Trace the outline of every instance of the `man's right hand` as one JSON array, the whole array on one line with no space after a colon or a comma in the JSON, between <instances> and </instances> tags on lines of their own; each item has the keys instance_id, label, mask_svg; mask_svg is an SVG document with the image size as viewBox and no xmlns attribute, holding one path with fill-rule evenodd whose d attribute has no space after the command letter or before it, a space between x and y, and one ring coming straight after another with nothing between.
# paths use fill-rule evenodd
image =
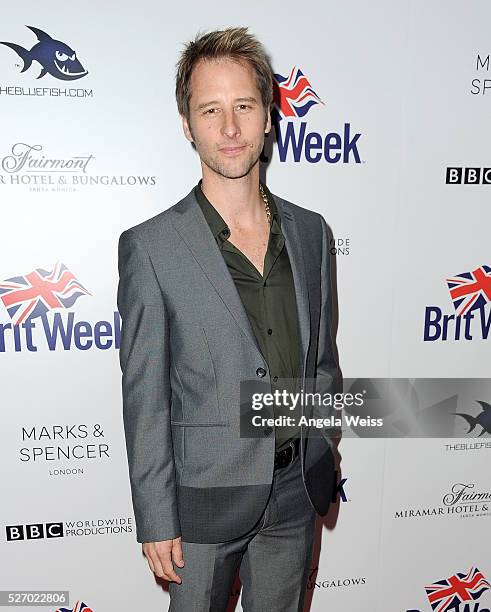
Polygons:
<instances>
[{"instance_id":1,"label":"man's right hand","mask_svg":"<svg viewBox=\"0 0 491 612\"><path fill-rule=\"evenodd\" d=\"M174 572L173 562L179 567L183 567L184 563L181 544L181 537L157 542L142 543L142 548L151 569L157 576L169 581L174 581L181 585L182 579Z\"/></svg>"}]
</instances>

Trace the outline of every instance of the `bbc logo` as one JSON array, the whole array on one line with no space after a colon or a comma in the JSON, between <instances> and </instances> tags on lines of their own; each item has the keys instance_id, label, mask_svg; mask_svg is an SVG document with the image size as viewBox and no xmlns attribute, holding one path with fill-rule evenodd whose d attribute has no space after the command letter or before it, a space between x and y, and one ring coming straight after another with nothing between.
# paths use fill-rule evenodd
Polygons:
<instances>
[{"instance_id":1,"label":"bbc logo","mask_svg":"<svg viewBox=\"0 0 491 612\"><path fill-rule=\"evenodd\" d=\"M446 184L491 184L491 168L467 167L447 167L446 172Z\"/></svg>"},{"instance_id":2,"label":"bbc logo","mask_svg":"<svg viewBox=\"0 0 491 612\"><path fill-rule=\"evenodd\" d=\"M11 525L6 525L6 535L7 541L13 541L37 539L52 538L64 537L63 530L63 523L47 523L45 524Z\"/></svg>"}]
</instances>

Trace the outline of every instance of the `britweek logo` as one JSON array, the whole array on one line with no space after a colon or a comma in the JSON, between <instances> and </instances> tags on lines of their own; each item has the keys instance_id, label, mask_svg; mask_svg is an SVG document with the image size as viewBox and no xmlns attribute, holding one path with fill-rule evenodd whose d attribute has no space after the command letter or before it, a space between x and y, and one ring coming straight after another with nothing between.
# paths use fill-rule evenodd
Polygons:
<instances>
[{"instance_id":1,"label":"britweek logo","mask_svg":"<svg viewBox=\"0 0 491 612\"><path fill-rule=\"evenodd\" d=\"M20 68L20 73L26 72L33 66L33 62L37 62L41 69L36 79L40 79L48 74L60 81L72 81L80 79L86 76L88 72L80 62L74 49L65 42L54 38L44 31L34 26L25 26L33 32L38 41L29 49L13 42L0 41L1 45L8 47L15 52L22 63L17 63L15 67ZM0 86L0 95L29 96L75 97L82 98L92 97L94 91L78 88L40 87Z\"/></svg>"},{"instance_id":2,"label":"britweek logo","mask_svg":"<svg viewBox=\"0 0 491 612\"><path fill-rule=\"evenodd\" d=\"M7 278L0 282L0 299L10 319L7 323L0 323L0 353L11 351L16 352L28 351L36 352L41 344L53 352L58 348L65 350L87 350L94 348L105 350L110 348L119 349L120 343L121 319L118 311L114 311L112 321L103 320L92 323L82 320L76 321L74 312L57 312L72 307L81 296L91 295L68 268L62 263L57 263L51 272L38 268L24 275Z\"/></svg>"},{"instance_id":3,"label":"britweek logo","mask_svg":"<svg viewBox=\"0 0 491 612\"><path fill-rule=\"evenodd\" d=\"M334 131L323 134L313 131L308 131L307 122L295 120L303 119L314 105L325 105L312 87L309 80L300 69L294 66L288 76L274 74L274 102L272 116L275 132L279 158L280 162L285 162L291 159L295 162L305 161L309 163L318 163L322 161L329 164L340 163L362 163L358 148L359 133L351 134L351 124L345 123L341 132Z\"/></svg>"},{"instance_id":4,"label":"britweek logo","mask_svg":"<svg viewBox=\"0 0 491 612\"><path fill-rule=\"evenodd\" d=\"M55 612L94 612L93 608L87 605L84 601L78 599L73 608L69 608L63 607L57 608Z\"/></svg>"},{"instance_id":5,"label":"britweek logo","mask_svg":"<svg viewBox=\"0 0 491 612\"><path fill-rule=\"evenodd\" d=\"M458 612L490 612L488 607L484 608L479 606L483 603L479 601L484 593L489 590L491 586L483 574L478 568L473 566L466 574L459 572L449 577L435 582L425 587L427 598L432 610L436 612L445 612L449 611ZM405 612L422 612L420 609L412 608Z\"/></svg>"},{"instance_id":6,"label":"britweek logo","mask_svg":"<svg viewBox=\"0 0 491 612\"><path fill-rule=\"evenodd\" d=\"M484 340L488 340L491 324L491 312L489 305L491 298L491 266L483 265L471 271L459 274L446 280L455 312L451 314L443 314L442 309L437 306L429 306L425 308L424 327L424 341L471 340L478 338Z\"/></svg>"}]
</instances>

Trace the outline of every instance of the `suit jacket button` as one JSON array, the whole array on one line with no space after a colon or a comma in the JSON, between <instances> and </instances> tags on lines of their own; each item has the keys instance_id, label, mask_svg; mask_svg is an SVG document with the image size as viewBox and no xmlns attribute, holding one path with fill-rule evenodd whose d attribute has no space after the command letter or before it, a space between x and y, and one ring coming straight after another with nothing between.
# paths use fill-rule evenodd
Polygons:
<instances>
[{"instance_id":1,"label":"suit jacket button","mask_svg":"<svg viewBox=\"0 0 491 612\"><path fill-rule=\"evenodd\" d=\"M266 370L264 368L260 367L256 369L256 375L259 377L264 377L266 373Z\"/></svg>"},{"instance_id":2,"label":"suit jacket button","mask_svg":"<svg viewBox=\"0 0 491 612\"><path fill-rule=\"evenodd\" d=\"M273 431L273 428L269 426L264 429L264 434L265 436L269 436Z\"/></svg>"}]
</instances>

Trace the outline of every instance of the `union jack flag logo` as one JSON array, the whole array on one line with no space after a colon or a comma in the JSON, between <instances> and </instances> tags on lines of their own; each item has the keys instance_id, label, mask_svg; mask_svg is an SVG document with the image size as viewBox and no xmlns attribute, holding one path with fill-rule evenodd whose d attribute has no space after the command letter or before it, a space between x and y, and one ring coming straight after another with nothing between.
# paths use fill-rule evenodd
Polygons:
<instances>
[{"instance_id":1,"label":"union jack flag logo","mask_svg":"<svg viewBox=\"0 0 491 612\"><path fill-rule=\"evenodd\" d=\"M480 571L476 567L472 567L467 574L462 573L458 573L446 579L441 580L425 587L426 593L432 609L437 612L443 612L453 609L458 610L461 603L469 601L475 601L480 598L483 592L491 588L491 586Z\"/></svg>"},{"instance_id":2,"label":"union jack flag logo","mask_svg":"<svg viewBox=\"0 0 491 612\"><path fill-rule=\"evenodd\" d=\"M287 78L279 74L275 74L274 91L274 103L275 109L279 118L286 117L302 117L306 115L310 108L314 105L324 103L313 89L309 81L299 68L294 66Z\"/></svg>"},{"instance_id":3,"label":"union jack flag logo","mask_svg":"<svg viewBox=\"0 0 491 612\"><path fill-rule=\"evenodd\" d=\"M465 272L446 279L455 310L459 316L471 310L480 308L491 301L491 267L484 265L470 272Z\"/></svg>"},{"instance_id":4,"label":"union jack flag logo","mask_svg":"<svg viewBox=\"0 0 491 612\"><path fill-rule=\"evenodd\" d=\"M0 297L14 325L19 325L26 320L40 317L50 310L57 308L70 308L81 295L91 295L75 277L63 263L58 262L52 271L47 271L39 268L23 276L13 277L0 282Z\"/></svg>"},{"instance_id":5,"label":"union jack flag logo","mask_svg":"<svg viewBox=\"0 0 491 612\"><path fill-rule=\"evenodd\" d=\"M55 612L93 612L93 609L85 604L86 603L82 602L77 601L74 608L64 608L66 607L57 608Z\"/></svg>"}]
</instances>

